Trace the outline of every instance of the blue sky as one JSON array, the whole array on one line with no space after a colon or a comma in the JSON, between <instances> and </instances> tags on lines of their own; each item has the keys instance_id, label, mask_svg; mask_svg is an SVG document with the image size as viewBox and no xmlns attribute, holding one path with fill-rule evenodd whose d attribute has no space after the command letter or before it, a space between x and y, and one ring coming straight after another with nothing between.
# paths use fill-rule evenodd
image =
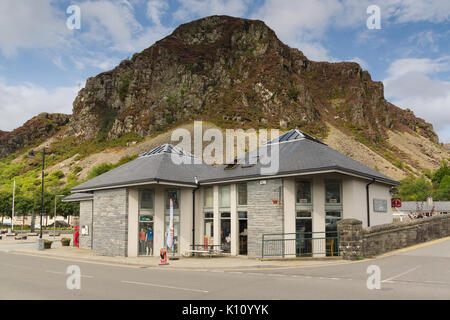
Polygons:
<instances>
[{"instance_id":1,"label":"blue sky","mask_svg":"<svg viewBox=\"0 0 450 320\"><path fill-rule=\"evenodd\" d=\"M213 14L222 14L262 20L275 31L281 40L292 47L300 49L309 59L319 61L356 61L371 74L373 79L384 82L386 99L401 107L412 109L416 115L432 123L442 142L450 142L450 1L444 0L260 0L253 1L247 0L111 0L61 1L43 0L0 0L0 114L0 130L12 130L40 112L58 112L71 113L73 100L87 78L112 68L122 60L150 46L156 41L171 33L180 24ZM78 5L81 10L81 29L71 31L65 26L68 15L65 10L71 5ZM369 16L366 11L371 4L380 7L381 29L367 29L366 21Z\"/></svg>"}]
</instances>

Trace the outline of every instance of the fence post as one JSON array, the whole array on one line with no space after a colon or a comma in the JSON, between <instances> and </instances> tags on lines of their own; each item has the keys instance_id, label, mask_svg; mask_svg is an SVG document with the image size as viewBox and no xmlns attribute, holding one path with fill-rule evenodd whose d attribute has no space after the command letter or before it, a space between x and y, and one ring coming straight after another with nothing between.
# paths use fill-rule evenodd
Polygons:
<instances>
[{"instance_id":1,"label":"fence post","mask_svg":"<svg viewBox=\"0 0 450 320\"><path fill-rule=\"evenodd\" d=\"M339 221L337 225L340 238L339 246L343 256L343 259L348 260L356 260L364 257L363 238L362 221L355 219L345 219L340 221Z\"/></svg>"},{"instance_id":2,"label":"fence post","mask_svg":"<svg viewBox=\"0 0 450 320\"><path fill-rule=\"evenodd\" d=\"M264 233L262 236L262 260L264 257Z\"/></svg>"}]
</instances>

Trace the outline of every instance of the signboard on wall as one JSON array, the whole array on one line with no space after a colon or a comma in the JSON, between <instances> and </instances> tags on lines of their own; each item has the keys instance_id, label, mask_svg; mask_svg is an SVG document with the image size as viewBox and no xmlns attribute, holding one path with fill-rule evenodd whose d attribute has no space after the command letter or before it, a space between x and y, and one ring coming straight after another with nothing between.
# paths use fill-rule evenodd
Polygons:
<instances>
[{"instance_id":1,"label":"signboard on wall","mask_svg":"<svg viewBox=\"0 0 450 320\"><path fill-rule=\"evenodd\" d=\"M88 236L89 234L89 226L87 225L83 225L81 228L81 235L84 236Z\"/></svg>"},{"instance_id":2,"label":"signboard on wall","mask_svg":"<svg viewBox=\"0 0 450 320\"><path fill-rule=\"evenodd\" d=\"M383 199L373 199L373 207L375 212L387 212L387 200Z\"/></svg>"},{"instance_id":3,"label":"signboard on wall","mask_svg":"<svg viewBox=\"0 0 450 320\"><path fill-rule=\"evenodd\" d=\"M396 208L400 208L402 206L401 199L399 198L392 198L391 201L391 207Z\"/></svg>"}]
</instances>

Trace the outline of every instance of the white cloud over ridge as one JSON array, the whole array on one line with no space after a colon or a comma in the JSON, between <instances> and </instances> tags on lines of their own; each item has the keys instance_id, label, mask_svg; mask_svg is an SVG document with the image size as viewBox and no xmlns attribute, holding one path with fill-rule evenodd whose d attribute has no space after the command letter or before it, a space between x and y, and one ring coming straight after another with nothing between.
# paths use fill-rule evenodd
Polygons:
<instances>
[{"instance_id":1,"label":"white cloud over ridge","mask_svg":"<svg viewBox=\"0 0 450 320\"><path fill-rule=\"evenodd\" d=\"M18 49L28 49L57 47L71 34L70 30L66 28L65 21L66 17L63 12L56 10L51 4L52 0L42 0L38 1L32 0L2 0L0 3L0 50L3 55L7 57L11 57L16 55Z\"/></svg>"},{"instance_id":2,"label":"white cloud over ridge","mask_svg":"<svg viewBox=\"0 0 450 320\"><path fill-rule=\"evenodd\" d=\"M408 108L414 111L416 115L432 123L441 140L445 142L450 142L450 81L439 80L434 77L438 73L450 70L450 57L444 57L434 60L425 58L421 59L398 59L391 64L388 70L388 77L383 81L385 85L385 95L391 99L393 103L405 109Z\"/></svg>"},{"instance_id":3,"label":"white cloud over ridge","mask_svg":"<svg viewBox=\"0 0 450 320\"><path fill-rule=\"evenodd\" d=\"M59 87L53 90L48 90L40 86L30 83L14 86L7 85L3 79L0 79L0 113L3 117L0 117L0 130L6 131L10 131L20 126L32 117L42 112L55 113L61 113L72 114L72 103L78 93L80 87L76 86L72 87Z\"/></svg>"}]
</instances>

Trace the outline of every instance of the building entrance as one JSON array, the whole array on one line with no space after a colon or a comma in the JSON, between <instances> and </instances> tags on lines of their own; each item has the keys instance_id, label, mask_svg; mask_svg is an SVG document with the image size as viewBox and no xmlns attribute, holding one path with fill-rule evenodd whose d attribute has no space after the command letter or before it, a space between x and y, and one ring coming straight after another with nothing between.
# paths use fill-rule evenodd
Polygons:
<instances>
[{"instance_id":1,"label":"building entrance","mask_svg":"<svg viewBox=\"0 0 450 320\"><path fill-rule=\"evenodd\" d=\"M296 256L312 256L312 221L311 212L297 212L296 217Z\"/></svg>"}]
</instances>

